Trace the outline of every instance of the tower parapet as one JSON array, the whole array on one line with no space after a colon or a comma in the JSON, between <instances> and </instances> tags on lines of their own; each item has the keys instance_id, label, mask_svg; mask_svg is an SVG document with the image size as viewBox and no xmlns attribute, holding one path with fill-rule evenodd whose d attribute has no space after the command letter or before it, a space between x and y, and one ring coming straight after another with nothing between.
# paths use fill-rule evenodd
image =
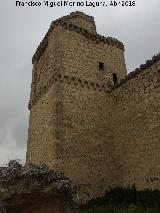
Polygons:
<instances>
[{"instance_id":1,"label":"tower parapet","mask_svg":"<svg viewBox=\"0 0 160 213\"><path fill-rule=\"evenodd\" d=\"M120 87L122 84L126 83L131 79L135 77L141 73L142 72L148 71L148 69L149 69L153 66L155 65L156 66L152 68L159 70L158 69L159 66L160 68L160 64L158 63L160 60L160 53L158 54L153 56L151 60L147 60L144 64L142 64L137 68L133 71L128 74L125 79L122 80L118 83L120 84L115 85L114 88Z\"/></svg>"},{"instance_id":2,"label":"tower parapet","mask_svg":"<svg viewBox=\"0 0 160 213\"><path fill-rule=\"evenodd\" d=\"M76 26L86 30L90 33L94 34L98 33L96 31L96 27L94 19L92 16L90 16L78 11L75 12L70 13L70 15L66 16L65 16L59 19L67 22L68 22Z\"/></svg>"},{"instance_id":3,"label":"tower parapet","mask_svg":"<svg viewBox=\"0 0 160 213\"><path fill-rule=\"evenodd\" d=\"M46 48L48 44L48 39L50 34L54 29L56 26L60 26L65 28L68 30L77 32L81 34L90 40L94 41L96 43L107 43L108 45L115 46L118 48L123 50L124 52L124 47L123 43L116 39L111 37L105 37L98 34L97 34L96 30L96 26L93 17L77 11L70 14L71 15L64 16L52 22L48 31L42 41L39 45L32 59L32 63L34 63L34 61L39 59L43 53Z\"/></svg>"}]
</instances>

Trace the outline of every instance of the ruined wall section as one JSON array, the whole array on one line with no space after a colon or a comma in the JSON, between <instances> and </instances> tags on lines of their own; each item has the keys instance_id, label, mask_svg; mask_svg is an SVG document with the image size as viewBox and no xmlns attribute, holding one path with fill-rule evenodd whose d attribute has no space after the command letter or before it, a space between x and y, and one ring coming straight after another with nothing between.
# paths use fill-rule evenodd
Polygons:
<instances>
[{"instance_id":1,"label":"ruined wall section","mask_svg":"<svg viewBox=\"0 0 160 213\"><path fill-rule=\"evenodd\" d=\"M117 174L120 178L121 186L126 187L135 184L137 189L142 189L146 188L153 189L160 189L160 178L156 176L160 174L159 162L160 160L160 155L159 151L160 147L160 131L159 133L160 125L160 60L157 60L154 56L155 61L148 61L148 64L143 65L133 73L129 75L127 80L112 92L113 104L113 129L115 153L114 160L117 164Z\"/></svg>"},{"instance_id":2,"label":"ruined wall section","mask_svg":"<svg viewBox=\"0 0 160 213\"><path fill-rule=\"evenodd\" d=\"M38 213L45 213L43 212L50 213L56 212L61 213L71 213L73 212L69 209L67 201L64 195L55 194L54 197L50 192L50 196L43 197L42 195L32 194L29 197L28 202L24 203L22 206L18 206L18 208L11 209L7 209L7 212L10 213ZM20 198L19 199L20 201Z\"/></svg>"}]
</instances>

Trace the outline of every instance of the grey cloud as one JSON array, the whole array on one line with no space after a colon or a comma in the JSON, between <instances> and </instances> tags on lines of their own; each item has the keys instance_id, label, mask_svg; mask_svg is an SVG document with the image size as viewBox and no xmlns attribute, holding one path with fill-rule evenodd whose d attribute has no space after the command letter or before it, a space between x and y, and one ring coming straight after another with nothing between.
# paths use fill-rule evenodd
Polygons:
<instances>
[{"instance_id":1,"label":"grey cloud","mask_svg":"<svg viewBox=\"0 0 160 213\"><path fill-rule=\"evenodd\" d=\"M17 147L21 148L25 148L26 146L27 139L28 125L27 126L28 122L28 113L26 116L26 112L25 114L22 115L24 116L19 117L12 128L12 132L11 130L12 135L11 135L14 140L15 140L16 144Z\"/></svg>"}]
</instances>

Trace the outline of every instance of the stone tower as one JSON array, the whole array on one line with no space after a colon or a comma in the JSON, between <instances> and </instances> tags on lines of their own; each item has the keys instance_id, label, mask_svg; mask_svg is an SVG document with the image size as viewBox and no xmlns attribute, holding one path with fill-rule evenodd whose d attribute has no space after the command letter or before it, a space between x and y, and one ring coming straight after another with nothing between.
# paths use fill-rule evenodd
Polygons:
<instances>
[{"instance_id":1,"label":"stone tower","mask_svg":"<svg viewBox=\"0 0 160 213\"><path fill-rule=\"evenodd\" d=\"M53 21L46 35L40 44L33 58L33 63L31 92L29 104L30 115L28 136L27 159L27 164L46 164L50 167L58 171L62 171L71 178L74 183L85 187L85 194L86 198L101 195L104 187L116 185L116 165L114 165L113 153L114 149L113 141L112 110L111 87L118 83L126 77L126 68L124 58L124 48L123 44L114 38L104 37L97 34L94 19L93 17L86 15L81 12L74 12L69 15Z\"/></svg>"}]
</instances>

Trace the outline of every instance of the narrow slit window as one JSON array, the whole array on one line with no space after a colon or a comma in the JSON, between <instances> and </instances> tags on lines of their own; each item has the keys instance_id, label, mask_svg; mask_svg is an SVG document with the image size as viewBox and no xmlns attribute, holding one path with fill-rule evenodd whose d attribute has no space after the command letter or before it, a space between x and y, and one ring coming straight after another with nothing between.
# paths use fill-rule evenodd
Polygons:
<instances>
[{"instance_id":1,"label":"narrow slit window","mask_svg":"<svg viewBox=\"0 0 160 213\"><path fill-rule=\"evenodd\" d=\"M99 70L104 71L104 63L100 62L99 63Z\"/></svg>"},{"instance_id":2,"label":"narrow slit window","mask_svg":"<svg viewBox=\"0 0 160 213\"><path fill-rule=\"evenodd\" d=\"M113 73L113 80L114 86L117 82L118 84L118 78L116 73Z\"/></svg>"}]
</instances>

